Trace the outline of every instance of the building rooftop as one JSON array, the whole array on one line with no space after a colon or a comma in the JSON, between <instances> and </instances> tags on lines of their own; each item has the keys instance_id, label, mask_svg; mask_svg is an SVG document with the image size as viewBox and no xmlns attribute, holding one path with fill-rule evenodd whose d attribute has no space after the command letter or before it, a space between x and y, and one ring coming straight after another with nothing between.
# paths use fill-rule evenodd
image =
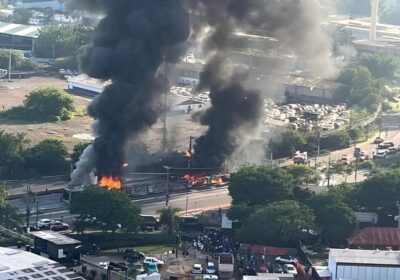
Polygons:
<instances>
[{"instance_id":1,"label":"building rooftop","mask_svg":"<svg viewBox=\"0 0 400 280\"><path fill-rule=\"evenodd\" d=\"M347 240L350 245L373 245L377 246L396 247L400 245L400 228L391 228L373 227L369 227L361 230L349 238Z\"/></svg>"},{"instance_id":2,"label":"building rooftop","mask_svg":"<svg viewBox=\"0 0 400 280\"><path fill-rule=\"evenodd\" d=\"M315 88L319 89L330 90L335 90L343 86L342 84L335 82L319 79L321 78L309 78L294 76L286 76L284 79L284 83L285 85L289 85L303 87L310 88L311 90Z\"/></svg>"},{"instance_id":3,"label":"building rooftop","mask_svg":"<svg viewBox=\"0 0 400 280\"><path fill-rule=\"evenodd\" d=\"M74 239L56 232L50 231L38 231L36 232L31 232L32 235L41 239L46 240L57 245L77 244L79 244L82 242L81 241Z\"/></svg>"},{"instance_id":4,"label":"building rooftop","mask_svg":"<svg viewBox=\"0 0 400 280\"><path fill-rule=\"evenodd\" d=\"M294 276L290 274L274 273L258 273L258 275L256 276L246 276L248 275L243 276L243 280L290 280L294 279Z\"/></svg>"},{"instance_id":5,"label":"building rooftop","mask_svg":"<svg viewBox=\"0 0 400 280\"><path fill-rule=\"evenodd\" d=\"M330 249L329 256L331 259L331 256L336 263L357 264L382 265L400 266L400 251L391 251L369 250L342 249Z\"/></svg>"},{"instance_id":6,"label":"building rooftop","mask_svg":"<svg viewBox=\"0 0 400 280\"><path fill-rule=\"evenodd\" d=\"M16 36L20 36L34 38L38 38L39 35L39 31L40 27L31 25L13 24L15 23L0 22L0 33L5 34Z\"/></svg>"},{"instance_id":7,"label":"building rooftop","mask_svg":"<svg viewBox=\"0 0 400 280\"><path fill-rule=\"evenodd\" d=\"M64 280L73 280L84 279L72 271L59 264L56 262L38 255L26 251L18 250L2 247L0 247L0 280L43 280L47 279Z\"/></svg>"},{"instance_id":8,"label":"building rooftop","mask_svg":"<svg viewBox=\"0 0 400 280\"><path fill-rule=\"evenodd\" d=\"M92 78L87 75L83 74L80 75L74 76L73 76L68 79L68 82L81 84L90 86L96 88L100 89L102 90L103 88L111 83L111 81L103 81L98 79Z\"/></svg>"}]
</instances>

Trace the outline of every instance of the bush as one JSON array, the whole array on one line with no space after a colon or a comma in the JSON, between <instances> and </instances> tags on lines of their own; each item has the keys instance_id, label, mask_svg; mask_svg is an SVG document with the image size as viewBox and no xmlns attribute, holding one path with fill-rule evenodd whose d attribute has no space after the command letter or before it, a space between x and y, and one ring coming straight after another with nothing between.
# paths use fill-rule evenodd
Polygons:
<instances>
[{"instance_id":1,"label":"bush","mask_svg":"<svg viewBox=\"0 0 400 280\"><path fill-rule=\"evenodd\" d=\"M24 57L22 52L18 50L12 50L11 53L11 64L13 69L15 69L25 71L32 71L36 69L37 65L33 63ZM0 69L7 69L9 68L9 64L10 50L8 49L0 49Z\"/></svg>"}]
</instances>

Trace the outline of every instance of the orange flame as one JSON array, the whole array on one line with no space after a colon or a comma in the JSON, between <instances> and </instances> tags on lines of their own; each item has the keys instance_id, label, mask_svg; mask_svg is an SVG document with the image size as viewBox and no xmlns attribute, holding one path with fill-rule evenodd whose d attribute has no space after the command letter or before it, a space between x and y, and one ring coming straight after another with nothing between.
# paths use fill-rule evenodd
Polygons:
<instances>
[{"instance_id":1,"label":"orange flame","mask_svg":"<svg viewBox=\"0 0 400 280\"><path fill-rule=\"evenodd\" d=\"M121 189L122 187L122 183L120 178L115 178L111 176L103 176L99 181L99 185L105 187L109 189Z\"/></svg>"}]
</instances>

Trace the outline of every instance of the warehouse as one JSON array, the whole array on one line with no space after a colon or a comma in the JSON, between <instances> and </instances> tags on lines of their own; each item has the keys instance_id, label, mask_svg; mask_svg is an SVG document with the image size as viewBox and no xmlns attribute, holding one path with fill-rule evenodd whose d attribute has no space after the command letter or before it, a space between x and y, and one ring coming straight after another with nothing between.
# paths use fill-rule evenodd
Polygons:
<instances>
[{"instance_id":1,"label":"warehouse","mask_svg":"<svg viewBox=\"0 0 400 280\"><path fill-rule=\"evenodd\" d=\"M12 23L0 22L0 48L10 48L18 50L27 51L33 51L34 49L35 42L39 35L39 31L40 27L36 26L17 24Z\"/></svg>"},{"instance_id":2,"label":"warehouse","mask_svg":"<svg viewBox=\"0 0 400 280\"><path fill-rule=\"evenodd\" d=\"M361 250L347 249L330 249L329 255L328 266L329 270L332 274L332 280L346 279L357 280L396 280L400 279L400 251Z\"/></svg>"}]
</instances>

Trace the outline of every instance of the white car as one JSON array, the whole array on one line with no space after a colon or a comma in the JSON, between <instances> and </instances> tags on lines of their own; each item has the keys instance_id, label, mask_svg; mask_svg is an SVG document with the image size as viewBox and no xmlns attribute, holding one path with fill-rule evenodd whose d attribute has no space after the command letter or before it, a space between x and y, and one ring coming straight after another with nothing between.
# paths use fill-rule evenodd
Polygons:
<instances>
[{"instance_id":1,"label":"white car","mask_svg":"<svg viewBox=\"0 0 400 280\"><path fill-rule=\"evenodd\" d=\"M286 274L287 273L294 275L297 275L297 269L293 266L295 265L289 264L285 264L283 268L283 270Z\"/></svg>"},{"instance_id":2,"label":"white car","mask_svg":"<svg viewBox=\"0 0 400 280\"><path fill-rule=\"evenodd\" d=\"M158 258L152 257L146 257L143 262L143 264L156 264L158 266L163 266L165 264L164 261L160 260L156 259Z\"/></svg>"},{"instance_id":3,"label":"white car","mask_svg":"<svg viewBox=\"0 0 400 280\"><path fill-rule=\"evenodd\" d=\"M216 268L213 262L208 262L207 265L206 269L206 273L211 274L215 274L216 272Z\"/></svg>"},{"instance_id":4,"label":"white car","mask_svg":"<svg viewBox=\"0 0 400 280\"><path fill-rule=\"evenodd\" d=\"M194 264L192 268L192 274L202 274L203 270L202 265L200 264Z\"/></svg>"},{"instance_id":5,"label":"white car","mask_svg":"<svg viewBox=\"0 0 400 280\"><path fill-rule=\"evenodd\" d=\"M108 268L108 264L109 266L108 262L99 262L99 266L104 269L107 270Z\"/></svg>"},{"instance_id":6,"label":"white car","mask_svg":"<svg viewBox=\"0 0 400 280\"><path fill-rule=\"evenodd\" d=\"M38 227L41 228L47 228L49 229L52 223L52 220L48 219L40 219L38 222Z\"/></svg>"}]
</instances>

